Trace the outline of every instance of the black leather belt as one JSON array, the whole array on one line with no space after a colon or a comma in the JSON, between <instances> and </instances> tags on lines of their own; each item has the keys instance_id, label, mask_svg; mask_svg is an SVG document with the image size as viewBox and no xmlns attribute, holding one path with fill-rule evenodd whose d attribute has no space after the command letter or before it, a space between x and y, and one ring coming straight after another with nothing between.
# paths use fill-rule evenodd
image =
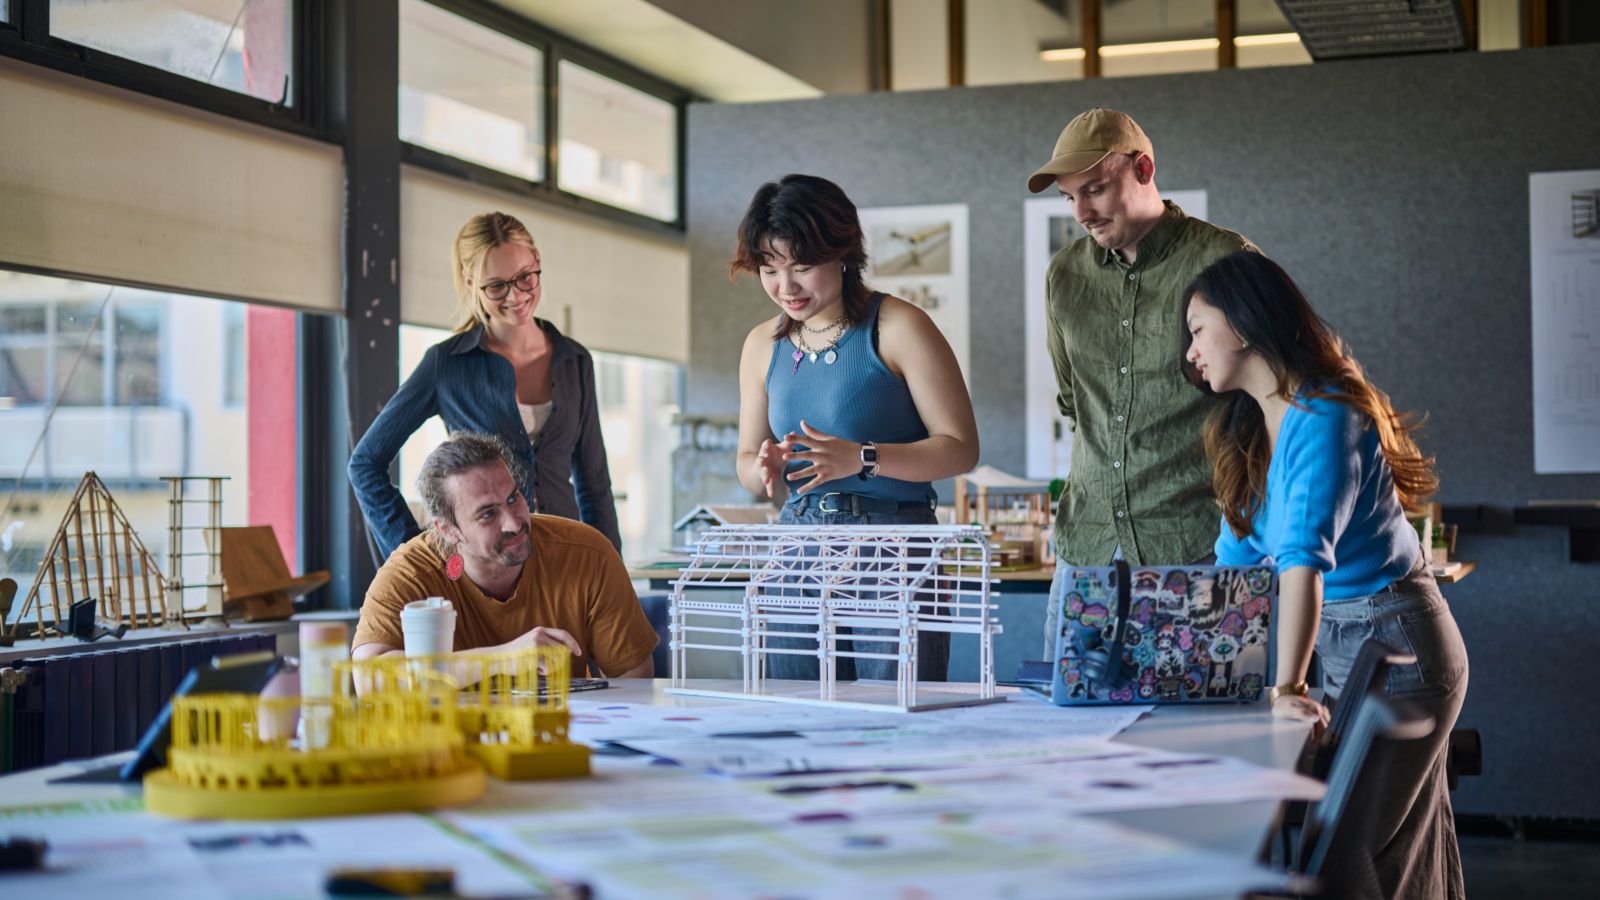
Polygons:
<instances>
[{"instance_id":1,"label":"black leather belt","mask_svg":"<svg viewBox=\"0 0 1600 900\"><path fill-rule=\"evenodd\" d=\"M930 510L934 508L930 501L902 501L843 492L830 492L822 494L806 494L789 504L795 514L803 514L809 509L816 509L824 513L858 515L874 513L878 514L895 513L913 510Z\"/></svg>"}]
</instances>

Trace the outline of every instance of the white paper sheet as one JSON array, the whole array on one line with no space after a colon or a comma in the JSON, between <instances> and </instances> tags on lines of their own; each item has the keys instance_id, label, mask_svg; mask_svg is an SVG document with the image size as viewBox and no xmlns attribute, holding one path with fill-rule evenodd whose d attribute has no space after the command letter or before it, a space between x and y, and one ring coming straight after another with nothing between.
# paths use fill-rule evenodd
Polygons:
<instances>
[{"instance_id":1,"label":"white paper sheet","mask_svg":"<svg viewBox=\"0 0 1600 900\"><path fill-rule=\"evenodd\" d=\"M748 782L747 786L782 800L796 811L809 812L832 809L914 810L918 809L1023 810L1041 807L1075 813L1094 813L1273 800L1320 800L1326 785L1308 777L1264 768L1227 757L1174 753L1108 742L1082 745L1079 754L1070 758L1000 767L972 767L911 773L810 775Z\"/></svg>"},{"instance_id":2,"label":"white paper sheet","mask_svg":"<svg viewBox=\"0 0 1600 900\"><path fill-rule=\"evenodd\" d=\"M13 813L0 819L0 834L43 838L49 845L44 872L0 877L0 895L8 898L116 897L120 900L173 900L177 898L251 898L322 897L326 875L336 868L433 867L453 869L461 896L519 896L548 889L550 882L518 865L506 864L483 847L436 820L418 814L260 822L182 822L159 819L137 812L112 814L32 815Z\"/></svg>"},{"instance_id":3,"label":"white paper sheet","mask_svg":"<svg viewBox=\"0 0 1600 900\"><path fill-rule=\"evenodd\" d=\"M1112 738L1149 710L1150 706L1063 708L1018 698L1006 703L912 714L884 713L811 706L778 707L743 704L719 707L662 708L628 704L574 703L572 733L579 741L614 741L692 769L742 776L803 772L995 764L1076 756L1081 742Z\"/></svg>"},{"instance_id":4,"label":"white paper sheet","mask_svg":"<svg viewBox=\"0 0 1600 900\"><path fill-rule=\"evenodd\" d=\"M767 806L742 802L719 804L707 798L683 812L652 817L601 811L560 815L484 816L469 812L451 816L458 825L516 858L594 885L602 897L739 897L777 895L794 898L843 896L1174 897L1235 895L1250 889L1285 884L1280 874L1109 824L1042 809L1016 814L923 811L908 815L841 814L775 818Z\"/></svg>"},{"instance_id":5,"label":"white paper sheet","mask_svg":"<svg viewBox=\"0 0 1600 900\"><path fill-rule=\"evenodd\" d=\"M1534 470L1538 474L1600 472L1600 170L1529 174L1534 442Z\"/></svg>"}]
</instances>

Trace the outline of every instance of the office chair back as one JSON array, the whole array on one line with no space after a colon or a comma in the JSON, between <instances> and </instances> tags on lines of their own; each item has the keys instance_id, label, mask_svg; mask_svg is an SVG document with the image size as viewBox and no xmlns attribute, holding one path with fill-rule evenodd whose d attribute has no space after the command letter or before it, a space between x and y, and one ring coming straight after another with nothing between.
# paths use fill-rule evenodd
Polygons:
<instances>
[{"instance_id":1,"label":"office chair back","mask_svg":"<svg viewBox=\"0 0 1600 900\"><path fill-rule=\"evenodd\" d=\"M1308 811L1294 868L1302 874L1321 880L1326 896L1373 896L1381 894L1365 840L1381 801L1391 787L1387 779L1394 756L1405 743L1427 737L1434 729L1434 719L1407 705L1373 692L1345 695L1355 708L1349 715L1352 720L1332 760L1325 797ZM1328 866L1329 860L1337 860L1337 866Z\"/></svg>"},{"instance_id":2,"label":"office chair back","mask_svg":"<svg viewBox=\"0 0 1600 900\"><path fill-rule=\"evenodd\" d=\"M1342 740L1354 723L1355 714L1361 705L1360 699L1371 693L1383 694L1388 673L1392 667L1416 663L1415 657L1398 651L1377 639L1368 639L1359 649L1338 700L1334 705L1329 723L1316 747L1312 760L1310 775L1320 780L1328 781L1331 764Z\"/></svg>"}]
</instances>

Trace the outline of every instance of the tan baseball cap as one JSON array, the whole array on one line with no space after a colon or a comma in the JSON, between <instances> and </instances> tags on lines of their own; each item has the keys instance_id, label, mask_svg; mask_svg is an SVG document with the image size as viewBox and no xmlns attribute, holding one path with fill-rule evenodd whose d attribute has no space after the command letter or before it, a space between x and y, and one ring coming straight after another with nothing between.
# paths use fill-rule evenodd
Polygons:
<instances>
[{"instance_id":1,"label":"tan baseball cap","mask_svg":"<svg viewBox=\"0 0 1600 900\"><path fill-rule=\"evenodd\" d=\"M1078 115L1063 129L1055 145L1052 159L1029 177L1028 186L1030 192L1038 193L1055 183L1056 175L1075 174L1091 168L1112 153L1142 152L1153 157L1153 148L1150 141L1138 124L1128 116L1115 110L1097 107Z\"/></svg>"}]
</instances>

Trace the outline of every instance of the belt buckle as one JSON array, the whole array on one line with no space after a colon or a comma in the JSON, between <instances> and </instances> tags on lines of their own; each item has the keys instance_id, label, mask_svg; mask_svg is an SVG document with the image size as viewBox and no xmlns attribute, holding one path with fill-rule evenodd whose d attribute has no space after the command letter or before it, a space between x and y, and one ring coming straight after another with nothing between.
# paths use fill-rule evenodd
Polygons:
<instances>
[{"instance_id":1,"label":"belt buckle","mask_svg":"<svg viewBox=\"0 0 1600 900\"><path fill-rule=\"evenodd\" d=\"M845 512L845 510L835 507L830 508L828 499L843 496L841 492L830 492L822 495L818 501L818 510L824 513L836 514Z\"/></svg>"}]
</instances>

